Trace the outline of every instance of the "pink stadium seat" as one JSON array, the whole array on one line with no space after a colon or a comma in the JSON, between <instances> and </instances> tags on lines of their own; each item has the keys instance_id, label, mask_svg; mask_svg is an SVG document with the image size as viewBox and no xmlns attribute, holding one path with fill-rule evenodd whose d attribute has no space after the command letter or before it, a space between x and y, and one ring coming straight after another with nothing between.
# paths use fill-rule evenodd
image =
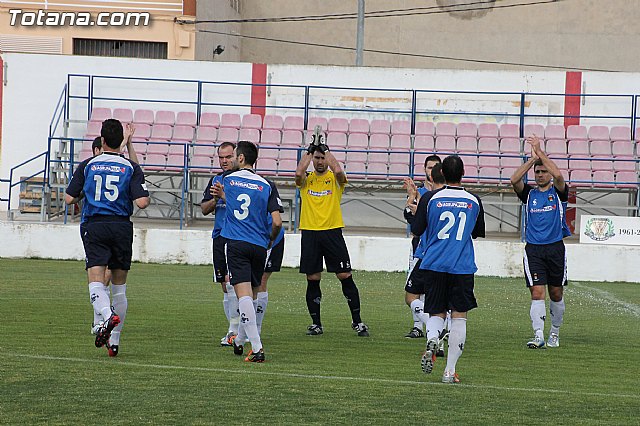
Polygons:
<instances>
[{"instance_id":1,"label":"pink stadium seat","mask_svg":"<svg viewBox=\"0 0 640 426\"><path fill-rule=\"evenodd\" d=\"M629 141L617 140L612 141L612 152L614 156L634 156L634 146L633 142Z\"/></svg>"},{"instance_id":2,"label":"pink stadium seat","mask_svg":"<svg viewBox=\"0 0 640 426\"><path fill-rule=\"evenodd\" d=\"M274 145L260 145L259 149L259 153L258 157L260 160L265 159L277 159L279 155L279 147Z\"/></svg>"},{"instance_id":3,"label":"pink stadium seat","mask_svg":"<svg viewBox=\"0 0 640 426\"><path fill-rule=\"evenodd\" d=\"M418 136L418 135L423 136L434 136L435 134L435 124L432 122L429 122L419 121L415 123L415 135ZM453 123L448 123L451 124Z\"/></svg>"},{"instance_id":4,"label":"pink stadium seat","mask_svg":"<svg viewBox=\"0 0 640 426\"><path fill-rule=\"evenodd\" d=\"M260 132L258 129L252 128L242 128L244 129L240 129L239 133L238 140L242 140L251 142L255 144L258 144L260 139Z\"/></svg>"},{"instance_id":5,"label":"pink stadium seat","mask_svg":"<svg viewBox=\"0 0 640 426\"><path fill-rule=\"evenodd\" d=\"M476 137L462 136L464 137L458 137L457 141L456 148L458 152L473 152L473 153L477 152L478 144Z\"/></svg>"},{"instance_id":6,"label":"pink stadium seat","mask_svg":"<svg viewBox=\"0 0 640 426\"><path fill-rule=\"evenodd\" d=\"M167 157L167 163L166 167L168 171L172 171L179 172L184 168L185 158L182 154L169 154Z\"/></svg>"},{"instance_id":7,"label":"pink stadium seat","mask_svg":"<svg viewBox=\"0 0 640 426\"><path fill-rule=\"evenodd\" d=\"M269 175L274 175L277 173L278 165L277 161L273 158L269 158L259 157L256 164L258 173Z\"/></svg>"},{"instance_id":8,"label":"pink stadium seat","mask_svg":"<svg viewBox=\"0 0 640 426\"><path fill-rule=\"evenodd\" d=\"M420 136L415 136L414 143L414 148L416 151L429 152L433 152L435 149L435 142L433 136L426 136L422 135Z\"/></svg>"},{"instance_id":9,"label":"pink stadium seat","mask_svg":"<svg viewBox=\"0 0 640 426\"><path fill-rule=\"evenodd\" d=\"M287 116L284 120L283 128L285 131L288 130L293 130L302 131L304 128L304 121L303 117L295 116Z\"/></svg>"},{"instance_id":10,"label":"pink stadium seat","mask_svg":"<svg viewBox=\"0 0 640 426\"><path fill-rule=\"evenodd\" d=\"M391 122L391 135L411 135L411 125L410 121L402 120L398 120ZM433 130L430 134L433 135Z\"/></svg>"},{"instance_id":11,"label":"pink stadium seat","mask_svg":"<svg viewBox=\"0 0 640 426\"><path fill-rule=\"evenodd\" d=\"M83 149L79 152L78 156L78 160L81 162L93 156L93 153L91 149L85 150L87 149Z\"/></svg>"},{"instance_id":12,"label":"pink stadium seat","mask_svg":"<svg viewBox=\"0 0 640 426\"><path fill-rule=\"evenodd\" d=\"M297 167L297 162L294 160L283 160L279 162L278 167L278 175L289 176L293 176Z\"/></svg>"},{"instance_id":13,"label":"pink stadium seat","mask_svg":"<svg viewBox=\"0 0 640 426\"><path fill-rule=\"evenodd\" d=\"M91 116L90 121L95 122L101 123L105 120L111 118L112 118L112 113L110 108L94 107L91 112Z\"/></svg>"},{"instance_id":14,"label":"pink stadium seat","mask_svg":"<svg viewBox=\"0 0 640 426\"><path fill-rule=\"evenodd\" d=\"M345 163L346 159L346 151L344 150L332 150L332 152L337 161L341 163Z\"/></svg>"},{"instance_id":15,"label":"pink stadium seat","mask_svg":"<svg viewBox=\"0 0 640 426\"><path fill-rule=\"evenodd\" d=\"M616 178L615 176L616 183L616 187L622 187L629 188L638 187L638 176L636 172L630 171L621 171L616 173Z\"/></svg>"},{"instance_id":16,"label":"pink stadium seat","mask_svg":"<svg viewBox=\"0 0 640 426\"><path fill-rule=\"evenodd\" d=\"M409 167L408 163L390 163L389 165L389 169L388 173L391 175L400 176L405 176L409 175Z\"/></svg>"},{"instance_id":17,"label":"pink stadium seat","mask_svg":"<svg viewBox=\"0 0 640 426\"><path fill-rule=\"evenodd\" d=\"M592 180L593 180L595 186L600 187L615 187L615 175L613 171L598 170L593 172Z\"/></svg>"},{"instance_id":18,"label":"pink stadium seat","mask_svg":"<svg viewBox=\"0 0 640 426\"><path fill-rule=\"evenodd\" d=\"M570 159L569 162L569 169L574 170L591 170L591 162L588 160L582 160Z\"/></svg>"},{"instance_id":19,"label":"pink stadium seat","mask_svg":"<svg viewBox=\"0 0 640 426\"><path fill-rule=\"evenodd\" d=\"M214 112L206 112L201 114L200 121L199 125L202 127L202 126L213 127L217 128L220 127L220 116L218 113Z\"/></svg>"},{"instance_id":20,"label":"pink stadium seat","mask_svg":"<svg viewBox=\"0 0 640 426\"><path fill-rule=\"evenodd\" d=\"M589 156L589 144L587 140L570 140L568 144L567 151L570 156ZM547 151L549 151L549 145L547 142Z\"/></svg>"},{"instance_id":21,"label":"pink stadium seat","mask_svg":"<svg viewBox=\"0 0 640 426\"><path fill-rule=\"evenodd\" d=\"M137 124L139 123L142 124L146 124L150 125L154 123L154 112L150 110L144 109L139 109L134 112L133 122Z\"/></svg>"},{"instance_id":22,"label":"pink stadium seat","mask_svg":"<svg viewBox=\"0 0 640 426\"><path fill-rule=\"evenodd\" d=\"M370 129L370 133L373 134L384 134L388 135L391 134L391 125L390 121L386 120L384 120L376 119L371 121Z\"/></svg>"},{"instance_id":23,"label":"pink stadium seat","mask_svg":"<svg viewBox=\"0 0 640 426\"><path fill-rule=\"evenodd\" d=\"M456 127L455 123L449 122L438 122L436 125L435 131L436 137L441 136L456 136Z\"/></svg>"},{"instance_id":24,"label":"pink stadium seat","mask_svg":"<svg viewBox=\"0 0 640 426\"><path fill-rule=\"evenodd\" d=\"M347 119L334 117L329 119L328 124L328 132L336 132L349 133L349 122Z\"/></svg>"},{"instance_id":25,"label":"pink stadium seat","mask_svg":"<svg viewBox=\"0 0 640 426\"><path fill-rule=\"evenodd\" d=\"M455 152L455 136L436 136L435 147L436 152L443 153L451 153Z\"/></svg>"},{"instance_id":26,"label":"pink stadium seat","mask_svg":"<svg viewBox=\"0 0 640 426\"><path fill-rule=\"evenodd\" d=\"M145 158L144 165L144 171L161 171L165 169L166 165L166 156L161 154L147 154Z\"/></svg>"},{"instance_id":27,"label":"pink stadium seat","mask_svg":"<svg viewBox=\"0 0 640 426\"><path fill-rule=\"evenodd\" d=\"M508 154L503 154L500 159L500 163L501 167L506 168L518 168L523 163L523 159L515 154L516 153L510 153Z\"/></svg>"},{"instance_id":28,"label":"pink stadium seat","mask_svg":"<svg viewBox=\"0 0 640 426\"><path fill-rule=\"evenodd\" d=\"M242 117L241 128L246 129L261 129L263 124L262 121L262 116L257 114L247 114Z\"/></svg>"},{"instance_id":29,"label":"pink stadium seat","mask_svg":"<svg viewBox=\"0 0 640 426\"><path fill-rule=\"evenodd\" d=\"M87 129L86 133L87 137L92 139L98 136L100 136L101 132L102 122L94 121L90 121L87 125Z\"/></svg>"},{"instance_id":30,"label":"pink stadium seat","mask_svg":"<svg viewBox=\"0 0 640 426\"><path fill-rule=\"evenodd\" d=\"M190 167L194 169L195 172L200 173L208 173L213 170L212 165L212 157L208 156L193 156L190 161Z\"/></svg>"},{"instance_id":31,"label":"pink stadium seat","mask_svg":"<svg viewBox=\"0 0 640 426\"><path fill-rule=\"evenodd\" d=\"M473 153L464 152L460 152L459 155L461 158L463 162L465 167L470 166L468 167L473 167L477 168L478 166L478 158L477 154Z\"/></svg>"},{"instance_id":32,"label":"pink stadium seat","mask_svg":"<svg viewBox=\"0 0 640 426\"><path fill-rule=\"evenodd\" d=\"M519 138L504 138L500 140L499 149L501 153L521 153L521 143Z\"/></svg>"},{"instance_id":33,"label":"pink stadium seat","mask_svg":"<svg viewBox=\"0 0 640 426\"><path fill-rule=\"evenodd\" d=\"M479 174L479 182L481 183L498 184L501 176L499 167L480 167Z\"/></svg>"},{"instance_id":34,"label":"pink stadium seat","mask_svg":"<svg viewBox=\"0 0 640 426\"><path fill-rule=\"evenodd\" d=\"M588 139L587 133L587 129L585 126L579 125L571 125L567 127L566 138L572 140Z\"/></svg>"},{"instance_id":35,"label":"pink stadium seat","mask_svg":"<svg viewBox=\"0 0 640 426\"><path fill-rule=\"evenodd\" d=\"M194 132L194 128L190 126L186 125L176 125L173 130L173 137L172 135L173 140L182 140L189 141L193 140Z\"/></svg>"},{"instance_id":36,"label":"pink stadium seat","mask_svg":"<svg viewBox=\"0 0 640 426\"><path fill-rule=\"evenodd\" d=\"M314 131L315 127L319 125L324 131L327 131L328 127L328 123L326 118L320 117L310 117L308 121L307 129L312 132Z\"/></svg>"},{"instance_id":37,"label":"pink stadium seat","mask_svg":"<svg viewBox=\"0 0 640 426\"><path fill-rule=\"evenodd\" d=\"M200 142L201 141L208 141L213 142L217 140L217 137L218 129L213 127L206 127L200 126L197 131L197 135L196 140Z\"/></svg>"},{"instance_id":38,"label":"pink stadium seat","mask_svg":"<svg viewBox=\"0 0 640 426\"><path fill-rule=\"evenodd\" d=\"M365 149L368 147L368 143L369 143L367 135L361 134L350 134L348 140L348 147L351 149L355 148L356 149Z\"/></svg>"},{"instance_id":39,"label":"pink stadium seat","mask_svg":"<svg viewBox=\"0 0 640 426\"><path fill-rule=\"evenodd\" d=\"M545 150L547 154L567 154L567 144L565 140L549 139L551 140L546 141L545 146Z\"/></svg>"},{"instance_id":40,"label":"pink stadium seat","mask_svg":"<svg viewBox=\"0 0 640 426\"><path fill-rule=\"evenodd\" d=\"M613 165L613 161L611 157L600 158L596 157L592 157L591 163L592 171L614 171Z\"/></svg>"},{"instance_id":41,"label":"pink stadium seat","mask_svg":"<svg viewBox=\"0 0 640 426\"><path fill-rule=\"evenodd\" d=\"M263 129L270 129L277 130L279 131L283 129L283 117L279 115L264 115Z\"/></svg>"},{"instance_id":42,"label":"pink stadium seat","mask_svg":"<svg viewBox=\"0 0 640 426\"><path fill-rule=\"evenodd\" d=\"M241 118L239 114L231 113L225 113L221 115L220 124L220 128L230 128L239 129L241 126Z\"/></svg>"},{"instance_id":43,"label":"pink stadium seat","mask_svg":"<svg viewBox=\"0 0 640 426\"><path fill-rule=\"evenodd\" d=\"M369 148L373 150L385 150L389 149L389 136L385 134L372 134L369 140Z\"/></svg>"},{"instance_id":44,"label":"pink stadium seat","mask_svg":"<svg viewBox=\"0 0 640 426\"><path fill-rule=\"evenodd\" d=\"M627 141L631 140L631 129L626 126L615 126L610 129L610 139L613 141Z\"/></svg>"},{"instance_id":45,"label":"pink stadium seat","mask_svg":"<svg viewBox=\"0 0 640 426\"><path fill-rule=\"evenodd\" d=\"M410 157L409 152L403 153L395 153L391 152L389 156L389 163L398 164L409 164L410 162ZM423 153L422 158L424 162L424 160L425 156Z\"/></svg>"},{"instance_id":46,"label":"pink stadium seat","mask_svg":"<svg viewBox=\"0 0 640 426\"><path fill-rule=\"evenodd\" d=\"M499 153L499 146L498 139L494 137L481 137L478 141L478 153Z\"/></svg>"},{"instance_id":47,"label":"pink stadium seat","mask_svg":"<svg viewBox=\"0 0 640 426\"><path fill-rule=\"evenodd\" d=\"M158 154L167 155L168 153L168 147L169 147L165 140L157 140L151 139L149 144L147 146L147 154Z\"/></svg>"},{"instance_id":48,"label":"pink stadium seat","mask_svg":"<svg viewBox=\"0 0 640 426\"><path fill-rule=\"evenodd\" d=\"M365 152L355 152L349 151L351 152L347 152L347 164L350 165L356 163L364 165L366 163L367 157L367 153Z\"/></svg>"},{"instance_id":49,"label":"pink stadium seat","mask_svg":"<svg viewBox=\"0 0 640 426\"><path fill-rule=\"evenodd\" d=\"M516 168L504 167L501 170L501 183L509 183L511 177L516 170Z\"/></svg>"},{"instance_id":50,"label":"pink stadium seat","mask_svg":"<svg viewBox=\"0 0 640 426\"><path fill-rule=\"evenodd\" d=\"M176 154L183 156L185 155L185 145L190 145L191 141L184 140L184 141L177 140L173 140L171 144L169 146L168 153L169 155Z\"/></svg>"},{"instance_id":51,"label":"pink stadium seat","mask_svg":"<svg viewBox=\"0 0 640 426\"><path fill-rule=\"evenodd\" d=\"M465 164L464 169L464 175L462 179L462 182L471 183L476 183L478 182L479 172L477 167L476 166L472 166Z\"/></svg>"},{"instance_id":52,"label":"pink stadium seat","mask_svg":"<svg viewBox=\"0 0 640 426\"><path fill-rule=\"evenodd\" d=\"M260 140L260 144L273 145L280 145L281 141L281 134L280 130L272 129L264 129L261 133ZM299 140L297 144L299 146ZM266 122L266 116L265 119Z\"/></svg>"},{"instance_id":53,"label":"pink stadium seat","mask_svg":"<svg viewBox=\"0 0 640 426\"><path fill-rule=\"evenodd\" d=\"M350 179L360 179L365 178L366 172L366 167L364 163L357 162L353 162L349 160L346 165L346 170Z\"/></svg>"},{"instance_id":54,"label":"pink stadium seat","mask_svg":"<svg viewBox=\"0 0 640 426\"><path fill-rule=\"evenodd\" d=\"M79 147L78 149L78 145L74 146L74 151L76 154L81 150L92 151L92 148L93 140L86 140L88 141L83 141Z\"/></svg>"},{"instance_id":55,"label":"pink stadium seat","mask_svg":"<svg viewBox=\"0 0 640 426\"><path fill-rule=\"evenodd\" d=\"M192 112L183 111L177 113L175 125L178 126L186 126L195 127L197 122L197 117L196 113Z\"/></svg>"},{"instance_id":56,"label":"pink stadium seat","mask_svg":"<svg viewBox=\"0 0 640 426\"><path fill-rule=\"evenodd\" d=\"M216 155L215 155L211 157L211 160L213 164L213 169L220 171L221 171L221 165L220 167L219 157Z\"/></svg>"},{"instance_id":57,"label":"pink stadium seat","mask_svg":"<svg viewBox=\"0 0 640 426\"><path fill-rule=\"evenodd\" d=\"M500 159L497 155L495 156L480 156L478 159L478 166L482 168L483 167L494 167L499 168L500 166Z\"/></svg>"},{"instance_id":58,"label":"pink stadium seat","mask_svg":"<svg viewBox=\"0 0 640 426\"><path fill-rule=\"evenodd\" d=\"M515 124L509 124L505 123L505 124L500 125L500 138L518 138L520 137L519 132L519 125Z\"/></svg>"},{"instance_id":59,"label":"pink stadium seat","mask_svg":"<svg viewBox=\"0 0 640 426\"><path fill-rule=\"evenodd\" d=\"M482 123L478 125L478 136L481 138L487 137L490 138L498 138L499 134L499 129L497 124L493 123Z\"/></svg>"},{"instance_id":60,"label":"pink stadium seat","mask_svg":"<svg viewBox=\"0 0 640 426\"><path fill-rule=\"evenodd\" d=\"M385 153L375 153L369 152L367 159L368 164L369 163L382 163L387 164L389 160L389 155Z\"/></svg>"},{"instance_id":61,"label":"pink stadium seat","mask_svg":"<svg viewBox=\"0 0 640 426\"><path fill-rule=\"evenodd\" d=\"M632 156L615 156L613 163L613 167L615 171L636 171L636 163Z\"/></svg>"},{"instance_id":62,"label":"pink stadium seat","mask_svg":"<svg viewBox=\"0 0 640 426\"><path fill-rule=\"evenodd\" d=\"M221 143L222 142L231 142L235 143L238 142L238 129L234 128L226 127L221 127L218 132L217 142Z\"/></svg>"},{"instance_id":63,"label":"pink stadium seat","mask_svg":"<svg viewBox=\"0 0 640 426\"><path fill-rule=\"evenodd\" d=\"M539 124L526 124L525 126L524 133L524 137L527 137L535 135L539 137L540 139L544 139L545 131L545 127Z\"/></svg>"},{"instance_id":64,"label":"pink stadium seat","mask_svg":"<svg viewBox=\"0 0 640 426\"><path fill-rule=\"evenodd\" d=\"M133 122L133 111L130 109L121 108L117 108L113 110L113 118L118 120L122 123L129 123Z\"/></svg>"},{"instance_id":65,"label":"pink stadium seat","mask_svg":"<svg viewBox=\"0 0 640 426\"><path fill-rule=\"evenodd\" d=\"M330 149L341 149L347 147L347 135L344 133L329 133L327 137L327 144Z\"/></svg>"},{"instance_id":66,"label":"pink stadium seat","mask_svg":"<svg viewBox=\"0 0 640 426\"><path fill-rule=\"evenodd\" d=\"M565 129L563 125L547 125L544 131L544 135L545 139L564 139L566 135L565 134Z\"/></svg>"},{"instance_id":67,"label":"pink stadium seat","mask_svg":"<svg viewBox=\"0 0 640 426\"><path fill-rule=\"evenodd\" d=\"M391 150L409 150L411 147L411 140L409 135L393 134L391 138ZM433 148L433 137L430 137L431 141L431 145Z\"/></svg>"},{"instance_id":68,"label":"pink stadium seat","mask_svg":"<svg viewBox=\"0 0 640 426\"><path fill-rule=\"evenodd\" d=\"M133 147L135 151L138 155L145 155L148 147L146 141L145 143L139 142L133 142Z\"/></svg>"},{"instance_id":69,"label":"pink stadium seat","mask_svg":"<svg viewBox=\"0 0 640 426\"><path fill-rule=\"evenodd\" d=\"M193 148L193 155L195 156L199 156L212 157L217 154L216 153L216 149L214 145L195 145Z\"/></svg>"},{"instance_id":70,"label":"pink stadium seat","mask_svg":"<svg viewBox=\"0 0 640 426\"><path fill-rule=\"evenodd\" d=\"M175 113L172 111L157 111L155 115L154 125L155 124L157 124L173 126L175 123Z\"/></svg>"},{"instance_id":71,"label":"pink stadium seat","mask_svg":"<svg viewBox=\"0 0 640 426\"><path fill-rule=\"evenodd\" d=\"M569 162L570 161L565 158L557 158L551 157L551 158L556 164L558 168L562 171L568 171L569 169Z\"/></svg>"},{"instance_id":72,"label":"pink stadium seat","mask_svg":"<svg viewBox=\"0 0 640 426\"><path fill-rule=\"evenodd\" d=\"M361 133L368 134L369 132L369 121L365 119L357 118L355 118L350 120L349 125L349 133Z\"/></svg>"},{"instance_id":73,"label":"pink stadium seat","mask_svg":"<svg viewBox=\"0 0 640 426\"><path fill-rule=\"evenodd\" d=\"M297 161L298 150L296 149L291 149L281 148L279 152L279 156L280 160L288 160L292 159Z\"/></svg>"},{"instance_id":74,"label":"pink stadium seat","mask_svg":"<svg viewBox=\"0 0 640 426\"><path fill-rule=\"evenodd\" d=\"M591 172L587 170L575 170L570 172L570 181L572 186L579 187L592 187L592 179Z\"/></svg>"},{"instance_id":75,"label":"pink stadium seat","mask_svg":"<svg viewBox=\"0 0 640 426\"><path fill-rule=\"evenodd\" d=\"M282 135L282 140L281 144L284 146L301 146L303 138L302 137L302 131L298 130L285 130Z\"/></svg>"},{"instance_id":76,"label":"pink stadium seat","mask_svg":"<svg viewBox=\"0 0 640 426\"><path fill-rule=\"evenodd\" d=\"M589 150L592 156L611 156L612 154L611 147L612 145L610 141L606 140L593 140L589 146Z\"/></svg>"},{"instance_id":77,"label":"pink stadium seat","mask_svg":"<svg viewBox=\"0 0 640 426\"><path fill-rule=\"evenodd\" d=\"M151 135L151 125L147 124L135 124L135 129L134 138L144 139L148 139Z\"/></svg>"},{"instance_id":78,"label":"pink stadium seat","mask_svg":"<svg viewBox=\"0 0 640 426\"><path fill-rule=\"evenodd\" d=\"M588 131L588 138L591 140L597 140L602 141L604 140L609 141L609 128L606 126L591 126Z\"/></svg>"},{"instance_id":79,"label":"pink stadium seat","mask_svg":"<svg viewBox=\"0 0 640 426\"><path fill-rule=\"evenodd\" d=\"M478 134L477 124L473 123L457 123L456 133L458 137L471 137L476 138Z\"/></svg>"},{"instance_id":80,"label":"pink stadium seat","mask_svg":"<svg viewBox=\"0 0 640 426\"><path fill-rule=\"evenodd\" d=\"M172 126L164 124L153 124L151 131L151 135L150 137L155 139L170 140L172 137L173 130Z\"/></svg>"},{"instance_id":81,"label":"pink stadium seat","mask_svg":"<svg viewBox=\"0 0 640 426\"><path fill-rule=\"evenodd\" d=\"M372 163L368 163L367 168L367 177L374 179L386 179L388 174L387 163L382 163L374 162Z\"/></svg>"}]
</instances>

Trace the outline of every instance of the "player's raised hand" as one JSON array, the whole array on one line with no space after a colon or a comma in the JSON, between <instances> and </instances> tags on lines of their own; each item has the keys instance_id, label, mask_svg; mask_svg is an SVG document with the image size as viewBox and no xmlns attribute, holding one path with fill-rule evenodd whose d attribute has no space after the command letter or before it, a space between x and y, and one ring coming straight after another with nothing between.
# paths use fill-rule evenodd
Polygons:
<instances>
[{"instance_id":1,"label":"player's raised hand","mask_svg":"<svg viewBox=\"0 0 640 426\"><path fill-rule=\"evenodd\" d=\"M533 135L526 138L525 141L530 145L532 149L532 153L535 153L542 148L540 146L541 141L537 135L533 134Z\"/></svg>"}]
</instances>

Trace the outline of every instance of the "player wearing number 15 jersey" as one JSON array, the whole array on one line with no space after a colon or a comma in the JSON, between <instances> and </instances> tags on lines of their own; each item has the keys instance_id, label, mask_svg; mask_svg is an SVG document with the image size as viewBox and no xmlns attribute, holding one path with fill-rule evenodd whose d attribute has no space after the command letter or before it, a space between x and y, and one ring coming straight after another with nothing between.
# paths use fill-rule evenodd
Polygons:
<instances>
[{"instance_id":1,"label":"player wearing number 15 jersey","mask_svg":"<svg viewBox=\"0 0 640 426\"><path fill-rule=\"evenodd\" d=\"M133 226L130 220L133 210L133 203L143 209L149 205L149 194L144 183L144 175L140 166L119 154L124 135L122 124L117 120L109 119L102 123L101 133L103 153L81 162L74 174L66 191L65 200L66 204L74 204L84 197L80 230L86 256L86 267L88 275L90 298L95 314L103 318L102 325L95 330L95 347L107 346L112 331L120 332L126 311L127 303L124 296L127 274L131 264L133 235ZM112 312L108 289L103 282L107 266L112 271L111 281L114 286L114 306L117 310ZM118 351L117 347L109 347L109 353L112 357Z\"/></svg>"},{"instance_id":2,"label":"player wearing number 15 jersey","mask_svg":"<svg viewBox=\"0 0 640 426\"><path fill-rule=\"evenodd\" d=\"M447 363L442 381L446 383L458 383L458 377L455 370L457 361L463 351L466 338L466 312L478 306L474 294L474 274L477 270L472 239L485 236L484 211L479 198L463 189L460 185L464 172L464 164L460 157L454 155L445 158L442 164L442 171L447 185L439 190L428 193L420 199L412 227L412 235L421 235L426 231L426 241L425 254L419 268L426 271L424 279L429 283L425 287L425 305L424 310L430 314L427 324L427 346L422 358L422 368L425 373L431 373L436 357L439 336L444 326L446 311L450 308L452 315Z\"/></svg>"},{"instance_id":3,"label":"player wearing number 15 jersey","mask_svg":"<svg viewBox=\"0 0 640 426\"><path fill-rule=\"evenodd\" d=\"M282 206L276 186L251 170L257 159L258 151L253 142L239 141L235 150L236 154L233 170L223 173L222 184L217 186L214 192L215 197L224 196L226 201L226 221L220 235L226 239L225 249L230 283L233 287L238 298L240 317L239 335L233 340L234 353L240 355L243 350L241 345L245 337L249 338L252 348L245 360L249 362L264 362L265 357L257 327L256 314L253 302L254 292L260 285L265 266L267 250L279 234L282 224L280 213ZM271 215L272 223L269 227L267 215Z\"/></svg>"}]
</instances>

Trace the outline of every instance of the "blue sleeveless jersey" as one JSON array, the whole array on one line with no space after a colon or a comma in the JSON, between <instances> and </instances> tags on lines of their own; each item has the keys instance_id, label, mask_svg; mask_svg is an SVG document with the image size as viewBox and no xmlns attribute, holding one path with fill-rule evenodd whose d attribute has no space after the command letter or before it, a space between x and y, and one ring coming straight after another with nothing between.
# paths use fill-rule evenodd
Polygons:
<instances>
[{"instance_id":1,"label":"blue sleeveless jersey","mask_svg":"<svg viewBox=\"0 0 640 426\"><path fill-rule=\"evenodd\" d=\"M554 243L560 241L565 237L571 235L569 228L566 222L566 211L568 199L569 188L565 184L565 190L560 192L552 185L549 190L543 192L525 183L523 191L517 195L526 206L525 239L527 243L542 245Z\"/></svg>"},{"instance_id":2,"label":"blue sleeveless jersey","mask_svg":"<svg viewBox=\"0 0 640 426\"><path fill-rule=\"evenodd\" d=\"M420 199L412 229L414 235L426 234L425 252L419 269L456 274L474 274L477 270L472 238L485 237L484 211L479 198L460 187L446 187L428 193Z\"/></svg>"},{"instance_id":3,"label":"blue sleeveless jersey","mask_svg":"<svg viewBox=\"0 0 640 426\"><path fill-rule=\"evenodd\" d=\"M414 258L422 259L426 251L426 232L420 236L418 245L414 253ZM423 186L423 187L418 188L418 192L421 198L430 191Z\"/></svg>"},{"instance_id":4,"label":"blue sleeveless jersey","mask_svg":"<svg viewBox=\"0 0 640 426\"><path fill-rule=\"evenodd\" d=\"M212 238L217 238L220 234L225 222L226 216L226 203L224 199L220 198L216 204L215 208L215 212L214 225L212 232ZM207 186L204 191L203 196L202 203L213 199L213 197L210 192L211 187L215 185L215 183L222 183L222 173L221 173L211 178Z\"/></svg>"},{"instance_id":5,"label":"blue sleeveless jersey","mask_svg":"<svg viewBox=\"0 0 640 426\"><path fill-rule=\"evenodd\" d=\"M271 226L268 222L267 215L274 211L281 211L282 205L277 190L273 184L251 170L241 169L236 171L226 172L221 176L225 194L227 214L224 226L221 232L222 236L229 239L243 241L266 248L270 240Z\"/></svg>"},{"instance_id":6,"label":"blue sleeveless jersey","mask_svg":"<svg viewBox=\"0 0 640 426\"><path fill-rule=\"evenodd\" d=\"M130 217L133 212L133 200L149 196L144 180L144 175L139 165L115 153L104 153L82 162L74 173L66 193L74 197L79 196L84 191L84 198L82 212L82 223L95 216L119 216Z\"/></svg>"}]
</instances>

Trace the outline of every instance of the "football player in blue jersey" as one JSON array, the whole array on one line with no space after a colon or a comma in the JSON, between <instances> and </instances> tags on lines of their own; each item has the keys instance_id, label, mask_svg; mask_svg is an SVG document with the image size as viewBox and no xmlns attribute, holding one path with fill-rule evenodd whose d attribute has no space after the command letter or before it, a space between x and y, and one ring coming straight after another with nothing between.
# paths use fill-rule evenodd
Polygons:
<instances>
[{"instance_id":1,"label":"football player in blue jersey","mask_svg":"<svg viewBox=\"0 0 640 426\"><path fill-rule=\"evenodd\" d=\"M404 217L407 222L409 227L412 224L419 199L425 192L441 187L444 183L444 177L441 176L442 180L441 184L436 184L433 179L432 175L432 171L435 166L441 163L441 158L437 155L428 155L424 162L425 180L423 185L416 184L412 179L408 177L404 179L404 186L407 191L407 199L404 212ZM413 319L413 328L403 337L408 338L419 338L424 337L422 328L424 323L419 317L415 310L411 307ZM419 245L420 237L414 237L412 240L412 251L409 262L409 270L408 275L410 275L418 258L416 251ZM406 298L407 305L411 305L413 298L410 300ZM418 296L424 301L424 295ZM413 293L407 293L407 297L410 294L413 296Z\"/></svg>"},{"instance_id":2,"label":"football player in blue jersey","mask_svg":"<svg viewBox=\"0 0 640 426\"><path fill-rule=\"evenodd\" d=\"M421 197L411 229L413 235L421 235L425 233L425 252L419 268L424 271L425 289L425 300L424 311L430 315L427 321L427 345L421 360L422 369L426 373L432 373L438 347L438 338L443 330L447 310L451 310L451 324L447 362L442 379L446 383L459 383L459 378L456 369L456 364L463 351L466 339L466 326L467 312L478 306L474 294L474 275L477 270L472 239L485 236L484 211L480 199L462 188L461 181L464 174L464 164L460 157L453 155L445 158L442 163L442 170L446 183L443 188L426 194Z\"/></svg>"},{"instance_id":3,"label":"football player in blue jersey","mask_svg":"<svg viewBox=\"0 0 640 426\"><path fill-rule=\"evenodd\" d=\"M256 322L256 314L253 302L255 288L259 287L265 267L267 250L277 238L282 226L280 213L282 206L276 187L271 183L253 171L253 166L257 159L258 149L252 142L240 141L235 148L236 156L233 170L223 174L222 183L215 186L214 193L215 198L224 196L226 201L227 215L221 234L226 240L225 249L229 279L237 295L240 315L240 324L238 336L232 339L235 354L239 355L243 353L243 344L245 336L250 340L252 348L245 360L249 362L265 362L265 356ZM272 216L272 227L268 227L267 214Z\"/></svg>"},{"instance_id":4,"label":"football player in blue jersey","mask_svg":"<svg viewBox=\"0 0 640 426\"><path fill-rule=\"evenodd\" d=\"M566 223L566 208L568 200L569 189L560 170L541 148L539 138L534 135L525 139L532 147L532 156L512 174L511 183L518 197L526 207L524 268L526 284L531 294L530 316L534 333L534 338L527 342L527 347L534 349L559 346L559 329L562 324L565 307L563 296L563 289L567 284L566 274L567 270L565 246L562 239L571 234ZM550 302L551 327L549 337L545 344L544 331L546 315L545 292L548 287ZM536 188L522 181L524 177L532 166L534 168Z\"/></svg>"},{"instance_id":5,"label":"football player in blue jersey","mask_svg":"<svg viewBox=\"0 0 640 426\"><path fill-rule=\"evenodd\" d=\"M133 234L133 225L130 220L133 210L133 204L142 209L146 208L150 201L142 170L139 165L121 155L120 150L124 137L122 124L117 120L109 119L103 122L101 131L103 153L81 162L76 170L66 191L65 202L70 205L78 202L84 197L80 230L86 256L86 267L88 275L90 298L94 311L101 315L103 319L101 326L96 330L95 347L101 347L107 345L110 356L117 356L119 348L119 338L128 305L126 297L126 278L131 265ZM109 297L108 290L103 281L107 267L112 271L112 281L113 309Z\"/></svg>"},{"instance_id":6,"label":"football player in blue jersey","mask_svg":"<svg viewBox=\"0 0 640 426\"><path fill-rule=\"evenodd\" d=\"M218 147L218 154L219 162L222 172L210 179L204 191L201 206L202 215L207 215L215 211L214 227L212 232L213 274L213 281L220 283L223 293L223 308L229 324L227 333L220 341L220 346L231 346L230 338L237 335L239 322L238 299L233 288L229 282L226 259L224 250L225 240L220 234L226 218L226 204L224 198L214 198L214 187L221 182L223 173L232 169L235 157L235 143L225 142Z\"/></svg>"}]
</instances>

